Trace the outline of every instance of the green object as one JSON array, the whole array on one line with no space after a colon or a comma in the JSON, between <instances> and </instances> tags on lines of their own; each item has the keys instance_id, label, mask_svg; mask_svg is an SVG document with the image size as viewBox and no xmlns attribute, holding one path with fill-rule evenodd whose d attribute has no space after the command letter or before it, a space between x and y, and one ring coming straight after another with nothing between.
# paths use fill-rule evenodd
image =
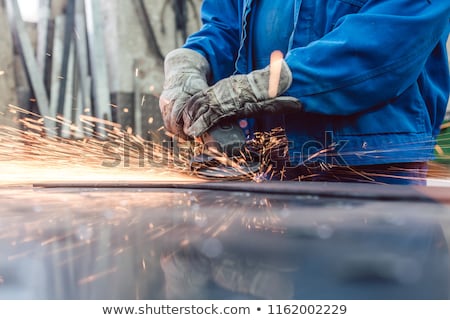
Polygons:
<instances>
[{"instance_id":1,"label":"green object","mask_svg":"<svg viewBox=\"0 0 450 320\"><path fill-rule=\"evenodd\" d=\"M436 161L441 163L450 164L450 121L447 121L443 123L441 132L438 137L437 140L437 145L435 151L436 157Z\"/></svg>"}]
</instances>

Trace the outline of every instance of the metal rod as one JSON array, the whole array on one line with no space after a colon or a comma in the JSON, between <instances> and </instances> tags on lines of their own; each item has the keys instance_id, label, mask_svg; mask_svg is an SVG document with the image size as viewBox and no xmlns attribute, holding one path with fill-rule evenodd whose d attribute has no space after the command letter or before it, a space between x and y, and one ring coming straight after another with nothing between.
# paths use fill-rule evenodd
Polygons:
<instances>
[{"instance_id":1,"label":"metal rod","mask_svg":"<svg viewBox=\"0 0 450 320\"><path fill-rule=\"evenodd\" d=\"M64 16L58 16L55 18L54 29L54 33L52 55L52 63L50 97L50 108L49 112L51 116L55 117L58 110L58 95L60 91L61 81L64 76L62 73L63 45L64 30L65 18Z\"/></svg>"},{"instance_id":2,"label":"metal rod","mask_svg":"<svg viewBox=\"0 0 450 320\"><path fill-rule=\"evenodd\" d=\"M63 114L64 112L64 105L66 97L66 90L68 78L68 72L70 55L71 45L73 37L74 24L75 8L75 1L68 1L66 6L65 21L64 32L62 42L63 40L62 55L61 76L58 97L58 113Z\"/></svg>"},{"instance_id":3,"label":"metal rod","mask_svg":"<svg viewBox=\"0 0 450 320\"><path fill-rule=\"evenodd\" d=\"M37 40L37 47L36 54L38 65L43 76L46 70L47 51L48 39L48 29L50 13L50 0L39 0L39 18L37 26L37 31L38 35Z\"/></svg>"},{"instance_id":4,"label":"metal rod","mask_svg":"<svg viewBox=\"0 0 450 320\"><path fill-rule=\"evenodd\" d=\"M164 60L164 55L162 54L155 35L145 3L143 0L132 1L135 6L136 13L141 24L145 36L147 40L146 42L149 50L157 59Z\"/></svg>"},{"instance_id":5,"label":"metal rod","mask_svg":"<svg viewBox=\"0 0 450 320\"><path fill-rule=\"evenodd\" d=\"M104 44L102 17L100 10L100 2L93 0L84 0L85 7L90 60L92 69L94 104L95 105L94 114L99 119L111 121L112 117L110 96L107 67L105 58L106 54ZM100 137L105 137L105 128L103 124L97 123L97 132Z\"/></svg>"},{"instance_id":6,"label":"metal rod","mask_svg":"<svg viewBox=\"0 0 450 320\"><path fill-rule=\"evenodd\" d=\"M135 135L142 137L142 101L142 95L145 93L142 93L141 86L141 81L139 73L135 74L134 81L134 106L133 110L134 120L134 131ZM136 59L135 58L134 65L134 69L138 71L138 64Z\"/></svg>"},{"instance_id":7,"label":"metal rod","mask_svg":"<svg viewBox=\"0 0 450 320\"><path fill-rule=\"evenodd\" d=\"M51 115L49 109L49 100L46 91L42 74L34 54L33 46L26 30L25 25L22 19L17 0L6 0L5 2L12 32L16 40L17 48L20 53L23 60L28 78L36 99L40 114L43 116L45 128L50 129L52 126L52 122L50 118ZM47 135L53 135L53 130L47 130Z\"/></svg>"}]
</instances>

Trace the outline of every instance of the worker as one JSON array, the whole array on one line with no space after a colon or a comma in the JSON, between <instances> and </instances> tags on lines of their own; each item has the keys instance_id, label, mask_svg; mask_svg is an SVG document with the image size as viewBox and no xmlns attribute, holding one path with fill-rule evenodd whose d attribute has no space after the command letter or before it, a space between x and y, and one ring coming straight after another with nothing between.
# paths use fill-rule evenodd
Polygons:
<instances>
[{"instance_id":1,"label":"worker","mask_svg":"<svg viewBox=\"0 0 450 320\"><path fill-rule=\"evenodd\" d=\"M279 177L319 181L361 181L403 184L426 184L427 161L433 158L435 141L446 110L450 84L447 56L445 45L449 32L450 1L429 0L232 0L226 1L204 0L202 6L202 29L189 36L183 47L171 51L165 58L165 84L160 99L160 107L167 130L184 138L199 137L220 121L245 119L247 133L266 132L279 127L284 128L289 144L289 151ZM270 58L273 52L281 52L283 56L270 65Z\"/></svg>"}]
</instances>

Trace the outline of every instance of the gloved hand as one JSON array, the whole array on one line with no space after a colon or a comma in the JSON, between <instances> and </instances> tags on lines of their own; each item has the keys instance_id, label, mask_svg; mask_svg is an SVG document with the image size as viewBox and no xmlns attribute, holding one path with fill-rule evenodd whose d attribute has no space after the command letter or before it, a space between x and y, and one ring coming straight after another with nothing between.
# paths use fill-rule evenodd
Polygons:
<instances>
[{"instance_id":1,"label":"gloved hand","mask_svg":"<svg viewBox=\"0 0 450 320\"><path fill-rule=\"evenodd\" d=\"M210 67L208 62L205 57L191 49L180 48L172 51L166 56L164 63L165 78L163 90L160 97L159 102L160 109L165 126L168 131L187 139L183 131L182 116L182 111L185 105L186 101L196 93L208 87L207 78L210 71Z\"/></svg>"},{"instance_id":2,"label":"gloved hand","mask_svg":"<svg viewBox=\"0 0 450 320\"><path fill-rule=\"evenodd\" d=\"M187 102L186 107L183 113L184 125L184 132L189 136L196 137L201 135L207 131L223 118L232 117L238 118L251 117L257 114L263 113L270 113L274 114L279 113L290 113L300 111L302 107L301 102L296 98L288 96L284 96L259 102L247 102L242 105L235 106L231 104L221 105L210 105L209 108L206 104L203 110L196 109L196 107L192 107L191 103L195 101L194 99L202 93L199 93Z\"/></svg>"},{"instance_id":3,"label":"gloved hand","mask_svg":"<svg viewBox=\"0 0 450 320\"><path fill-rule=\"evenodd\" d=\"M236 117L236 118L252 116L258 113L263 112L279 113L289 110L300 110L301 106L300 102L296 98L284 97L274 98L285 92L290 86L292 82L292 75L288 66L284 60L281 60L279 74L279 81L277 76L271 78L271 70L270 66L263 69L254 71L246 75L237 75L221 80L211 87L204 90L196 94L187 102L183 112L184 133L189 136L199 136L208 130L223 118ZM271 81L276 81L275 86L276 92L269 94L269 85Z\"/></svg>"}]
</instances>

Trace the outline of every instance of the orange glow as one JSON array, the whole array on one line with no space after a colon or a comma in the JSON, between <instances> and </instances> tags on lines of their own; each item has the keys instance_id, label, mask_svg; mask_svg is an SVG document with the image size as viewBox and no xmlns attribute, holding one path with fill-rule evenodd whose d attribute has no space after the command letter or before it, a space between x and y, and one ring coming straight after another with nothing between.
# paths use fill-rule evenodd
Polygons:
<instances>
[{"instance_id":1,"label":"orange glow","mask_svg":"<svg viewBox=\"0 0 450 320\"><path fill-rule=\"evenodd\" d=\"M269 98L274 98L279 95L278 94L278 89L280 78L282 63L283 58L283 54L282 52L277 50L272 53L270 59L270 70L269 87L268 91L269 95Z\"/></svg>"}]
</instances>

